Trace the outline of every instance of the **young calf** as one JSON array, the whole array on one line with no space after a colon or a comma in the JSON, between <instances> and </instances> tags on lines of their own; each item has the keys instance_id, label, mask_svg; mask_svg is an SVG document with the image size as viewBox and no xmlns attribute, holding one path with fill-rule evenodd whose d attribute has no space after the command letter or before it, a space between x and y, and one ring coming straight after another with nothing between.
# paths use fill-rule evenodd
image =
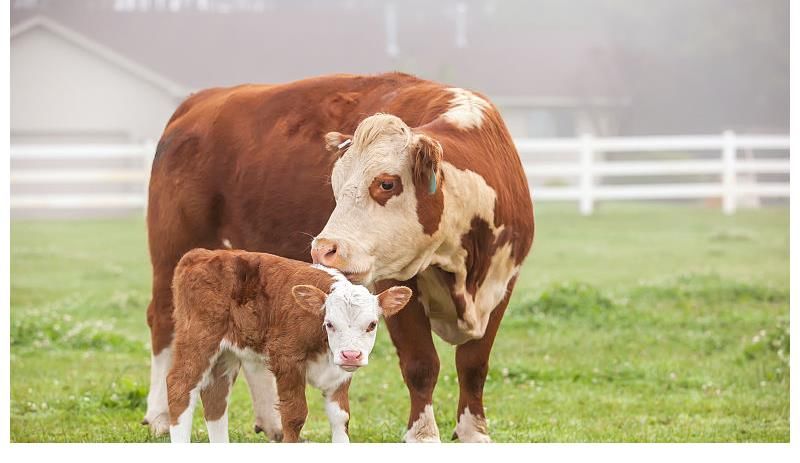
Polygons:
<instances>
[{"instance_id":1,"label":"young calf","mask_svg":"<svg viewBox=\"0 0 800 463\"><path fill-rule=\"evenodd\" d=\"M404 307L411 297L411 289L404 287L393 287L374 297L364 286L353 285L338 271L266 254L234 251L196 249L185 254L178 264L173 281L175 334L173 363L167 379L171 442L190 442L193 412L199 396L202 401L210 442L228 442L227 404L230 391L239 369L268 368L275 374L284 442L296 442L307 415L305 385L307 381L324 393L333 442L348 442L349 403L348 392L352 372L368 363L368 357L374 345L378 316L390 317Z\"/></svg>"}]
</instances>

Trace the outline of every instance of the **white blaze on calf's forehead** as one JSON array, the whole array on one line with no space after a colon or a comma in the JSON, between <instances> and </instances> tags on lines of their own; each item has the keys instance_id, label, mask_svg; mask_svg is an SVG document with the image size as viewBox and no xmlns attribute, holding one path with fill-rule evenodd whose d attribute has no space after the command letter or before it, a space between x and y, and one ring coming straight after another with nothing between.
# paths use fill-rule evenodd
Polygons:
<instances>
[{"instance_id":1,"label":"white blaze on calf's forehead","mask_svg":"<svg viewBox=\"0 0 800 463\"><path fill-rule=\"evenodd\" d=\"M490 109L489 103L485 100L469 91L459 88L449 88L448 90L453 93L453 97L450 101L449 109L441 116L447 121L460 129L466 129L479 127L483 124L484 112Z\"/></svg>"}]
</instances>

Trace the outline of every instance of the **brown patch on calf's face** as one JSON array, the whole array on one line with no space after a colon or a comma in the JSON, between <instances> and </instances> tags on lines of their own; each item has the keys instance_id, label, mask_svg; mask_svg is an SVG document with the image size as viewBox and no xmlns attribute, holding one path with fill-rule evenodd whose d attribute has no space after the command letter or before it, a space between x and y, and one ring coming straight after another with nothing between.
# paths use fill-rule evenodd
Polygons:
<instances>
[{"instance_id":1,"label":"brown patch on calf's face","mask_svg":"<svg viewBox=\"0 0 800 463\"><path fill-rule=\"evenodd\" d=\"M385 206L389 199L395 196L399 196L403 191L402 179L397 175L381 174L373 180L369 188L369 194L380 206Z\"/></svg>"}]
</instances>

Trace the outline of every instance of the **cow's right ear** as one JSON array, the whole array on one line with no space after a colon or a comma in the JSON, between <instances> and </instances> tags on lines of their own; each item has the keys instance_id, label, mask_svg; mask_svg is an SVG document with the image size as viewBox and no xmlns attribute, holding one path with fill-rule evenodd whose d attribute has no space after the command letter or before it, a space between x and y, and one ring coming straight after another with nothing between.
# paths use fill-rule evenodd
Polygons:
<instances>
[{"instance_id":1,"label":"cow's right ear","mask_svg":"<svg viewBox=\"0 0 800 463\"><path fill-rule=\"evenodd\" d=\"M326 149L331 153L335 153L341 156L348 147L352 145L352 135L348 135L337 132L330 132L325 135L325 138Z\"/></svg>"},{"instance_id":2,"label":"cow's right ear","mask_svg":"<svg viewBox=\"0 0 800 463\"><path fill-rule=\"evenodd\" d=\"M292 288L292 295L300 307L315 315L322 315L324 311L323 307L327 297L326 293L315 286L307 285L297 285Z\"/></svg>"},{"instance_id":3,"label":"cow's right ear","mask_svg":"<svg viewBox=\"0 0 800 463\"><path fill-rule=\"evenodd\" d=\"M435 194L440 187L441 181L440 165L443 157L443 150L441 144L434 139L424 134L418 134L414 143L413 152L412 169L415 183L420 185L430 194Z\"/></svg>"}]
</instances>

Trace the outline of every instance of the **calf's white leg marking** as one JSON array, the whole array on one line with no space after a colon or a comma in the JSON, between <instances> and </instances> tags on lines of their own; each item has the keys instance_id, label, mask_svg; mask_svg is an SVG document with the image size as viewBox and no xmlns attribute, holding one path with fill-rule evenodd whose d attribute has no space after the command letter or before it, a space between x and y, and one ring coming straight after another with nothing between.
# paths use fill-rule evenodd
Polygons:
<instances>
[{"instance_id":1,"label":"calf's white leg marking","mask_svg":"<svg viewBox=\"0 0 800 463\"><path fill-rule=\"evenodd\" d=\"M181 414L178 419L178 423L169 427L170 438L172 443L190 443L192 427L192 420L199 396L200 389L200 385L197 385L190 393L190 398L188 406Z\"/></svg>"},{"instance_id":2,"label":"calf's white leg marking","mask_svg":"<svg viewBox=\"0 0 800 463\"><path fill-rule=\"evenodd\" d=\"M145 422L149 424L151 431L157 436L162 435L168 432L170 426L169 419L166 378L172 362L172 355L171 348L167 347L161 351L158 355L151 355L150 388L147 399L147 411L145 417Z\"/></svg>"},{"instance_id":3,"label":"calf's white leg marking","mask_svg":"<svg viewBox=\"0 0 800 463\"><path fill-rule=\"evenodd\" d=\"M468 407L466 407L460 417L455 429L456 434L461 442L468 443L491 443L490 437L488 436L485 419L479 416L473 415L470 411Z\"/></svg>"},{"instance_id":4,"label":"calf's white leg marking","mask_svg":"<svg viewBox=\"0 0 800 463\"><path fill-rule=\"evenodd\" d=\"M218 420L212 421L206 421L206 424L210 443L229 443L228 422L228 410L226 410Z\"/></svg>"},{"instance_id":5,"label":"calf's white leg marking","mask_svg":"<svg viewBox=\"0 0 800 463\"><path fill-rule=\"evenodd\" d=\"M433 411L432 405L427 404L418 418L407 431L404 437L404 441L408 443L440 443L440 437L438 428Z\"/></svg>"},{"instance_id":6,"label":"calf's white leg marking","mask_svg":"<svg viewBox=\"0 0 800 463\"><path fill-rule=\"evenodd\" d=\"M326 396L326 401L325 408L331 428L333 443L348 443L350 442L348 434L347 435L346 425L349 419L349 415L347 412L340 408L338 402L330 400L330 398Z\"/></svg>"},{"instance_id":7,"label":"calf's white leg marking","mask_svg":"<svg viewBox=\"0 0 800 463\"><path fill-rule=\"evenodd\" d=\"M280 414L278 408L278 400L276 384L274 375L269 370L264 360L243 359L242 365L244 373L251 395L255 417L255 426L263 431L269 440L280 440L282 428Z\"/></svg>"}]
</instances>

